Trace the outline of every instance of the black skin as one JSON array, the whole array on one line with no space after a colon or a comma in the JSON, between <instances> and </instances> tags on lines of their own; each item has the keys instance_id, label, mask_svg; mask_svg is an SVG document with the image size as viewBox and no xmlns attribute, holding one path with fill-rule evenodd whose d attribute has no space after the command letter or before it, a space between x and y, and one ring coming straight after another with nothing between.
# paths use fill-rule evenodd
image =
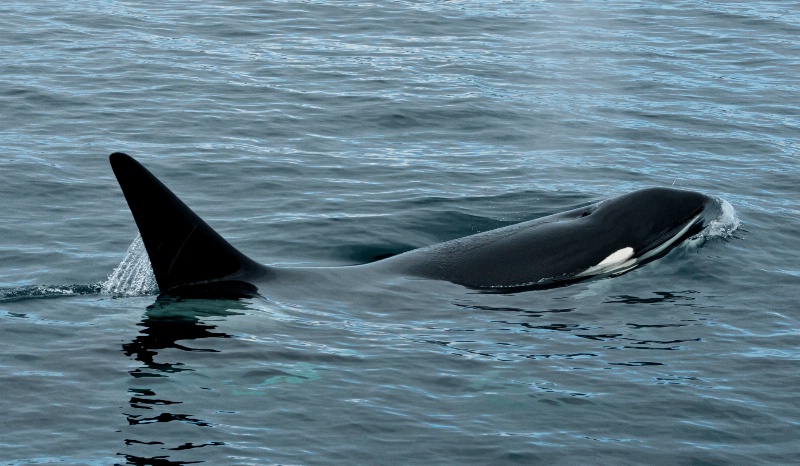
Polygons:
<instances>
[{"instance_id":1,"label":"black skin","mask_svg":"<svg viewBox=\"0 0 800 466\"><path fill-rule=\"evenodd\" d=\"M230 298L255 296L268 288L271 281L299 277L305 273L314 276L336 269L337 276L351 275L360 280L387 273L447 281L475 289L504 292L560 286L588 278L580 274L623 248L632 248L636 259L671 240L676 240L662 251L642 261L637 266L662 256L685 239L696 234L719 215L719 200L696 192L665 188L648 188L570 211L406 252L371 264L334 268L279 269L258 264L237 250L209 226L142 165L126 154L115 153L110 156L111 164L144 241L160 290L168 295Z\"/></svg>"}]
</instances>

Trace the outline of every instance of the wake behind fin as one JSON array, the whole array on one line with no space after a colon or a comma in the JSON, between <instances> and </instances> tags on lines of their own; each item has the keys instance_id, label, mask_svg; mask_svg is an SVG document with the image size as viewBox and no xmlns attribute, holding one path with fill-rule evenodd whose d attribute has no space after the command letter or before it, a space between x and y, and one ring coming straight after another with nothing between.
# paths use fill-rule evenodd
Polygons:
<instances>
[{"instance_id":1,"label":"wake behind fin","mask_svg":"<svg viewBox=\"0 0 800 466\"><path fill-rule=\"evenodd\" d=\"M117 152L110 155L110 163L132 213L149 256L160 291L164 293L177 288L216 282L246 281L247 277L267 274L267 267L258 264L237 250L208 225L151 173L131 157L123 153Z\"/></svg>"}]
</instances>

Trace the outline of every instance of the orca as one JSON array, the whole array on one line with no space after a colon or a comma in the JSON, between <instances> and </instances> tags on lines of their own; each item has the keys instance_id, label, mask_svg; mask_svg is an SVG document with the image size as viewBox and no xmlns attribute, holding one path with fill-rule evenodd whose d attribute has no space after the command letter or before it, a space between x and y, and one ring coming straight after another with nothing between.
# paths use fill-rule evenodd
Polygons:
<instances>
[{"instance_id":1,"label":"orca","mask_svg":"<svg viewBox=\"0 0 800 466\"><path fill-rule=\"evenodd\" d=\"M619 275L661 257L686 240L696 236L721 215L722 200L696 192L660 187L643 189L561 213L409 251L367 264L338 267L315 267L281 268L259 264L240 252L215 231L151 173L129 155L117 151L110 155L110 162L146 248L160 292L172 296L234 298L258 296L269 290L270 282L291 280L304 274L357 274L359 279L394 274L415 278L448 281L478 291L506 293L557 287L592 278Z\"/></svg>"}]
</instances>

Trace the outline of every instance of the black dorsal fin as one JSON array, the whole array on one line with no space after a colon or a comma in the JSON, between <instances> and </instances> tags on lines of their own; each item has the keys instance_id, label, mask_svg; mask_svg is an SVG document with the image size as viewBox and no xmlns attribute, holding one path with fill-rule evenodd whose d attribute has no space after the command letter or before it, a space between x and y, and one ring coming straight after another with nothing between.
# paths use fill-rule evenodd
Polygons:
<instances>
[{"instance_id":1,"label":"black dorsal fin","mask_svg":"<svg viewBox=\"0 0 800 466\"><path fill-rule=\"evenodd\" d=\"M212 282L245 280L249 277L266 273L266 267L259 265L237 250L208 225L152 174L133 158L123 153L117 152L110 155L110 163L123 192L141 235L150 259L157 282L162 293L178 287Z\"/></svg>"}]
</instances>

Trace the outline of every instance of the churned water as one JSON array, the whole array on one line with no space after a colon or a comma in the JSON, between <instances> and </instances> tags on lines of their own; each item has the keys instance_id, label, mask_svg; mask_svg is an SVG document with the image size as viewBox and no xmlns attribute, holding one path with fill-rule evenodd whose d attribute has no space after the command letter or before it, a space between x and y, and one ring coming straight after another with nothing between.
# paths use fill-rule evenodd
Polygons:
<instances>
[{"instance_id":1,"label":"churned water","mask_svg":"<svg viewBox=\"0 0 800 466\"><path fill-rule=\"evenodd\" d=\"M0 413L0 464L790 464L800 460L800 359L798 159L800 147L800 6L795 2L633 1L380 1L171 2L104 0L73 2L33 0L0 4ZM283 265L347 265L534 218L649 186L677 186L721 197L736 210L703 240L625 275L556 289L509 294L481 294L449 283L395 278L345 288L303 283L248 301L158 299L136 229L106 158L116 150L138 158L233 244L259 262Z\"/></svg>"}]
</instances>

